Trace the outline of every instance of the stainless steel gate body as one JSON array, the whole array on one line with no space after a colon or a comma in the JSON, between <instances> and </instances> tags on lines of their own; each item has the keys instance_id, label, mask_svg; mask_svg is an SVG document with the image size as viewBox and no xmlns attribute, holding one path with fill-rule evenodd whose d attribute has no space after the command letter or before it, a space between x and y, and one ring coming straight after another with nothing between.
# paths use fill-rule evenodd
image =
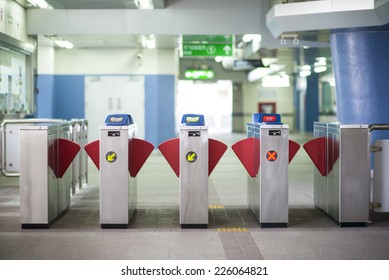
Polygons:
<instances>
[{"instance_id":1,"label":"stainless steel gate body","mask_svg":"<svg viewBox=\"0 0 389 280\"><path fill-rule=\"evenodd\" d=\"M288 162L289 156L288 133L289 126L284 124L247 123L247 134L248 138L254 138L258 139L259 147L254 149L254 157L259 157L259 169L258 176L254 177L248 176L248 207L252 211L262 227L286 227L288 223Z\"/></svg>"},{"instance_id":2,"label":"stainless steel gate body","mask_svg":"<svg viewBox=\"0 0 389 280\"><path fill-rule=\"evenodd\" d=\"M368 125L342 125L338 123L314 123L315 137L325 137L325 141L326 168L324 176L315 169L315 179L314 196L315 206L322 210L335 220L341 226L360 225L364 225L369 219L370 187L370 141Z\"/></svg>"},{"instance_id":3,"label":"stainless steel gate body","mask_svg":"<svg viewBox=\"0 0 389 280\"><path fill-rule=\"evenodd\" d=\"M57 177L53 169L53 165L58 165L54 161L58 160L57 153L57 146L53 143L59 139L69 139L69 123L50 123L25 126L20 126L20 200L21 222L22 228L47 228L66 212L70 205L71 171L69 168L61 178Z\"/></svg>"},{"instance_id":4,"label":"stainless steel gate body","mask_svg":"<svg viewBox=\"0 0 389 280\"><path fill-rule=\"evenodd\" d=\"M180 208L180 223L183 228L187 227L206 228L208 224L208 126L191 126L181 125L179 131L179 138L180 142L179 149L180 180L179 184Z\"/></svg>"},{"instance_id":5,"label":"stainless steel gate body","mask_svg":"<svg viewBox=\"0 0 389 280\"><path fill-rule=\"evenodd\" d=\"M1 140L1 171L4 176L15 177L19 176L20 172L20 151L19 149L20 145L19 138L20 140L19 130L22 126L42 124L45 125L49 123L63 123L65 120L57 119L6 119L2 121L0 126Z\"/></svg>"},{"instance_id":6,"label":"stainless steel gate body","mask_svg":"<svg viewBox=\"0 0 389 280\"><path fill-rule=\"evenodd\" d=\"M136 130L136 125L132 124L127 126L104 126L100 127L100 170L99 174L100 182L100 223L102 228L127 228L130 219L136 207L136 179L129 176L129 140L134 137Z\"/></svg>"}]
</instances>

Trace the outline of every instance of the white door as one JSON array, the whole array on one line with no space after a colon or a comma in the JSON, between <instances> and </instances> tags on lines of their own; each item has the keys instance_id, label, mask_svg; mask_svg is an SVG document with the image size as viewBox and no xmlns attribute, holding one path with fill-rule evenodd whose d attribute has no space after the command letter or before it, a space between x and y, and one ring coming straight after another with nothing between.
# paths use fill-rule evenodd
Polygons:
<instances>
[{"instance_id":1,"label":"white door","mask_svg":"<svg viewBox=\"0 0 389 280\"><path fill-rule=\"evenodd\" d=\"M115 78L115 98L114 103L118 112L115 113L130 114L137 125L137 138L144 139L145 135L145 101L144 76L121 76Z\"/></svg>"},{"instance_id":2,"label":"white door","mask_svg":"<svg viewBox=\"0 0 389 280\"><path fill-rule=\"evenodd\" d=\"M144 139L145 129L145 103L144 76L85 76L85 117L88 121L88 143L99 139L99 127L104 124L105 118L111 114L130 114L133 118L138 127L137 139L138 138Z\"/></svg>"},{"instance_id":3,"label":"white door","mask_svg":"<svg viewBox=\"0 0 389 280\"><path fill-rule=\"evenodd\" d=\"M91 76L85 76L85 118L88 122L88 143L99 139L99 126L103 125L106 117L108 115L112 112L113 88L113 80L111 77Z\"/></svg>"}]
</instances>

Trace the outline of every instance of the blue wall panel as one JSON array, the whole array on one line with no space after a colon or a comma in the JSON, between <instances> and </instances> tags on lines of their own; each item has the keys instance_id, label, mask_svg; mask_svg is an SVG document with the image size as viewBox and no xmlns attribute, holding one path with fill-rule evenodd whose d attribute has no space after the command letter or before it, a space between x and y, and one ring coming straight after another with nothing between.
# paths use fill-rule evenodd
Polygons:
<instances>
[{"instance_id":1,"label":"blue wall panel","mask_svg":"<svg viewBox=\"0 0 389 280\"><path fill-rule=\"evenodd\" d=\"M158 103L159 109L158 124L161 129L159 135L159 142L162 142L174 137L175 133L175 128L176 124L175 117L175 77L172 75L167 75L161 76L160 74L159 79L159 98Z\"/></svg>"},{"instance_id":2,"label":"blue wall panel","mask_svg":"<svg viewBox=\"0 0 389 280\"><path fill-rule=\"evenodd\" d=\"M145 138L156 146L165 141L174 137L175 137L175 128L174 105L175 79L175 75L145 75L145 90L146 94L145 98L146 114L145 118L146 124Z\"/></svg>"},{"instance_id":3,"label":"blue wall panel","mask_svg":"<svg viewBox=\"0 0 389 280\"><path fill-rule=\"evenodd\" d=\"M38 104L37 113L37 117L69 119L76 118L85 118L85 96L84 85L85 75L38 75L38 81L39 93L37 98ZM174 99L175 87L175 75L145 75L145 120L146 124L145 133L145 139L153 144L157 147L160 143L169 139L175 137Z\"/></svg>"},{"instance_id":4,"label":"blue wall panel","mask_svg":"<svg viewBox=\"0 0 389 280\"><path fill-rule=\"evenodd\" d=\"M55 94L54 103L55 104L54 111L54 118L61 118L69 120L73 118L85 118L84 86L84 75L55 75L55 89L54 96Z\"/></svg>"},{"instance_id":5,"label":"blue wall panel","mask_svg":"<svg viewBox=\"0 0 389 280\"><path fill-rule=\"evenodd\" d=\"M36 99L37 103L37 108L36 117L41 118L54 118L54 95L53 95L55 84L54 85L54 80L55 80L53 75L39 75L37 83L37 86L39 91Z\"/></svg>"}]
</instances>

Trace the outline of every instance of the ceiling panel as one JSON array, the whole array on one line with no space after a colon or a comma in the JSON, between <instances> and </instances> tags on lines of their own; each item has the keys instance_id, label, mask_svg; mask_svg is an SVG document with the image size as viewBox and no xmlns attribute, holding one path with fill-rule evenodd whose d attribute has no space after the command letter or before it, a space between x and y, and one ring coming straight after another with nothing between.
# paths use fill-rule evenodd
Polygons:
<instances>
[{"instance_id":1,"label":"ceiling panel","mask_svg":"<svg viewBox=\"0 0 389 280\"><path fill-rule=\"evenodd\" d=\"M64 35L58 34L58 36L71 42L75 45L76 48L141 48L140 37L139 35ZM172 35L156 35L157 44L157 48L162 49L172 49L177 46L178 36Z\"/></svg>"},{"instance_id":2,"label":"ceiling panel","mask_svg":"<svg viewBox=\"0 0 389 280\"><path fill-rule=\"evenodd\" d=\"M135 9L137 8L133 0L46 0L46 2L56 9ZM166 0L153 0L154 8L159 9L166 7Z\"/></svg>"}]
</instances>

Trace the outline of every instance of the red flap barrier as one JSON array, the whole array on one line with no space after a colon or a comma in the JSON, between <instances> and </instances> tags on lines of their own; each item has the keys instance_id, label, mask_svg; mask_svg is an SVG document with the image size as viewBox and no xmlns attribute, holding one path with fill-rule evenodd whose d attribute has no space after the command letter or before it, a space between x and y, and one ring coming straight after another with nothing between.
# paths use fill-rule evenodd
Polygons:
<instances>
[{"instance_id":1,"label":"red flap barrier","mask_svg":"<svg viewBox=\"0 0 389 280\"><path fill-rule=\"evenodd\" d=\"M179 138L174 138L169 140L168 140L160 144L158 147L162 154L168 162L171 167L175 173L178 178L180 174L179 165Z\"/></svg>"},{"instance_id":2,"label":"red flap barrier","mask_svg":"<svg viewBox=\"0 0 389 280\"><path fill-rule=\"evenodd\" d=\"M175 173L178 178L180 176L179 163L179 138L175 138L164 142L159 145L158 147L162 154L168 162L171 167ZM225 152L228 146L219 141L213 139L209 139L208 158L208 176L210 175Z\"/></svg>"},{"instance_id":3,"label":"red flap barrier","mask_svg":"<svg viewBox=\"0 0 389 280\"><path fill-rule=\"evenodd\" d=\"M303 146L309 156L321 174L323 176L327 176L328 173L326 167L326 138L324 137L319 137L321 138L316 138L304 144Z\"/></svg>"},{"instance_id":4,"label":"red flap barrier","mask_svg":"<svg viewBox=\"0 0 389 280\"><path fill-rule=\"evenodd\" d=\"M248 138L240 141L232 145L232 149L235 153L247 171L252 178L257 176L260 164L259 152L260 150L260 140L257 138Z\"/></svg>"},{"instance_id":5,"label":"red flap barrier","mask_svg":"<svg viewBox=\"0 0 389 280\"><path fill-rule=\"evenodd\" d=\"M227 149L227 145L217 140L211 139L209 139L208 154L208 176L210 176L210 175L223 155Z\"/></svg>"},{"instance_id":6,"label":"red flap barrier","mask_svg":"<svg viewBox=\"0 0 389 280\"><path fill-rule=\"evenodd\" d=\"M98 170L99 168L99 140L94 141L86 145L85 146L84 148L87 153L92 160Z\"/></svg>"},{"instance_id":7,"label":"red flap barrier","mask_svg":"<svg viewBox=\"0 0 389 280\"><path fill-rule=\"evenodd\" d=\"M62 178L68 168L79 151L81 147L76 143L66 139L59 138L54 140L54 141L48 148L48 163L57 178Z\"/></svg>"},{"instance_id":8,"label":"red flap barrier","mask_svg":"<svg viewBox=\"0 0 389 280\"><path fill-rule=\"evenodd\" d=\"M299 150L300 149L300 145L294 141L290 140L289 141L289 163L291 162L296 154Z\"/></svg>"},{"instance_id":9,"label":"red flap barrier","mask_svg":"<svg viewBox=\"0 0 389 280\"><path fill-rule=\"evenodd\" d=\"M327 157L328 163L328 170L327 174L329 174L332 170L335 163L338 160L339 156L339 148L338 141L334 141L334 138L329 137L330 138L327 138L328 159Z\"/></svg>"},{"instance_id":10,"label":"red flap barrier","mask_svg":"<svg viewBox=\"0 0 389 280\"><path fill-rule=\"evenodd\" d=\"M136 177L136 176L151 153L154 149L154 146L150 143L144 140L133 138L134 139L129 139L128 147L129 153L128 160L128 164L129 170L131 177Z\"/></svg>"}]
</instances>

